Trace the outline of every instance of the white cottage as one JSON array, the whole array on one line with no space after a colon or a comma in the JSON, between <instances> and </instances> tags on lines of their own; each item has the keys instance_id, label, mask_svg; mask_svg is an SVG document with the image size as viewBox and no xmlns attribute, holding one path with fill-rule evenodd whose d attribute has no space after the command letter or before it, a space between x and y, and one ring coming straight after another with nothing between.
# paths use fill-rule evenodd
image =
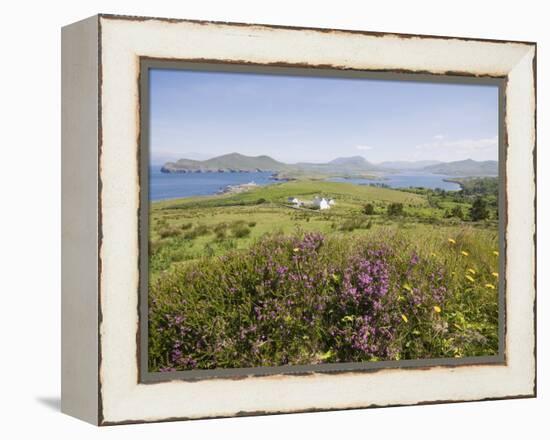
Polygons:
<instances>
[{"instance_id":1,"label":"white cottage","mask_svg":"<svg viewBox=\"0 0 550 440\"><path fill-rule=\"evenodd\" d=\"M297 198L295 197L288 197L287 201L292 204L296 207L299 207L303 205L303 202Z\"/></svg>"},{"instance_id":2,"label":"white cottage","mask_svg":"<svg viewBox=\"0 0 550 440\"><path fill-rule=\"evenodd\" d=\"M328 200L324 198L321 198L317 196L313 199L313 205L314 207L318 207L321 211L322 210L330 209L330 205Z\"/></svg>"}]
</instances>

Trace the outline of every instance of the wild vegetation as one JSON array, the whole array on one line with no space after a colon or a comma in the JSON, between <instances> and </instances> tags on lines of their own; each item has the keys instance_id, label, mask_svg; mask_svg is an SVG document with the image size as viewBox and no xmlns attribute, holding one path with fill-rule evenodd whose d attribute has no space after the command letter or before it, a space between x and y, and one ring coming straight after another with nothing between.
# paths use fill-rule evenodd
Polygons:
<instances>
[{"instance_id":1,"label":"wild vegetation","mask_svg":"<svg viewBox=\"0 0 550 440\"><path fill-rule=\"evenodd\" d=\"M150 218L149 358L151 371L264 366L297 364L490 355L498 350L498 216L496 186L492 180L464 186L464 191L452 192L419 188L402 191L385 188L332 182L304 180L280 183L237 194L198 197L152 203ZM288 198L310 199L317 195L334 199L337 203L326 212L289 205Z\"/></svg>"}]
</instances>

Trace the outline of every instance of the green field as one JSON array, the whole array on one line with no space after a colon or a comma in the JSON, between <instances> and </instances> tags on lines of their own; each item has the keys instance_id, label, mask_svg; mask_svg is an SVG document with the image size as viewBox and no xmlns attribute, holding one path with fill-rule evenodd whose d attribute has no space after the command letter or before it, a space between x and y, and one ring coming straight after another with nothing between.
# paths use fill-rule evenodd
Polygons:
<instances>
[{"instance_id":1,"label":"green field","mask_svg":"<svg viewBox=\"0 0 550 440\"><path fill-rule=\"evenodd\" d=\"M432 207L426 195L371 186L363 186L344 183L313 181L293 181L263 187L244 193L186 198L152 203L150 221L151 273L154 278L160 272L187 261L207 256L218 255L232 249L244 249L265 234L275 232L292 233L297 230L308 231L317 231L330 234L347 233L360 234L375 234L380 226L414 230L415 234L430 230L436 224L438 229L459 227L463 222L456 218L444 218L446 211L458 205L465 213L470 206L468 202L457 202L445 199L438 202L439 207ZM296 197L302 200L312 199L316 195L335 199L335 205L329 210L320 211L305 208L299 209L292 207L287 201L288 197ZM385 212L391 203L402 203L406 216L388 217ZM480 227L496 230L496 222L485 221L481 224L466 223L468 227ZM366 203L373 204L375 214L367 216L362 213Z\"/></svg>"},{"instance_id":2,"label":"green field","mask_svg":"<svg viewBox=\"0 0 550 440\"><path fill-rule=\"evenodd\" d=\"M242 193L188 198L151 203L150 212L150 367L154 370L248 366L494 354L497 348L498 222L495 191L463 194L421 189L402 191L378 187L310 180L301 180L261 187ZM382 277L384 297L381 301L341 303L347 292L363 288L357 270L345 284L342 275L353 265L380 265L388 274ZM309 201L316 196L331 198L336 202L328 211L293 207L286 201L290 196ZM264 323L253 311L255 307L275 313L274 325L258 330ZM322 287L309 291L295 278L301 276L315 278ZM277 255L272 264L281 272L264 273L265 258L271 261L270 254ZM285 305L292 290L299 291L300 305ZM392 342L385 345L373 336L387 331ZM310 252L302 263L293 252L303 248ZM297 323L305 317L312 322L304 329ZM315 305L310 295L322 297L324 302ZM228 300L228 292L239 292L238 299ZM345 341L358 341L359 334L365 339L350 347ZM310 240L319 240L314 250L308 248ZM172 334L175 328L185 328L187 333ZM408 293L416 298L406 308ZM388 316L379 314L380 307L392 313ZM378 333L370 330L373 321L377 322ZM441 299L437 289L445 289L445 299ZM434 277L439 280L430 285L428 281ZM364 277L378 279L369 272ZM186 301L193 301L193 308L189 308Z\"/></svg>"}]
</instances>

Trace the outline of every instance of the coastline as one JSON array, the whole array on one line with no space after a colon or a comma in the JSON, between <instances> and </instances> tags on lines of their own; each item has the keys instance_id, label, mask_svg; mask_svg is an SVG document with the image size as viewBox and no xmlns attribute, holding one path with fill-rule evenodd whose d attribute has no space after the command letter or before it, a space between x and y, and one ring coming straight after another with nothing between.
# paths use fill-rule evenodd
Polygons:
<instances>
[{"instance_id":1,"label":"coastline","mask_svg":"<svg viewBox=\"0 0 550 440\"><path fill-rule=\"evenodd\" d=\"M449 177L442 179L442 180L446 182L458 184L459 185L461 190L465 190L466 188L466 184L473 181L477 180L488 179L498 179L498 175L491 175L489 176L465 176Z\"/></svg>"},{"instance_id":2,"label":"coastline","mask_svg":"<svg viewBox=\"0 0 550 440\"><path fill-rule=\"evenodd\" d=\"M150 169L150 202L196 197L220 196L226 194L236 194L260 187L294 181L341 182L357 185L378 185L398 190L406 190L410 188L420 188L433 189L438 188L449 191L455 191L468 189L470 183L478 179L494 179L494 176L478 177L439 175L431 173L380 173L376 175L360 173L306 173L294 176L289 175L284 171L236 171L231 173L219 172L166 173L160 171L161 166Z\"/></svg>"},{"instance_id":3,"label":"coastline","mask_svg":"<svg viewBox=\"0 0 550 440\"><path fill-rule=\"evenodd\" d=\"M460 177L456 178L447 178L441 179L446 182L458 184L460 186L460 190L464 190L464 188L463 181L464 177Z\"/></svg>"}]
</instances>

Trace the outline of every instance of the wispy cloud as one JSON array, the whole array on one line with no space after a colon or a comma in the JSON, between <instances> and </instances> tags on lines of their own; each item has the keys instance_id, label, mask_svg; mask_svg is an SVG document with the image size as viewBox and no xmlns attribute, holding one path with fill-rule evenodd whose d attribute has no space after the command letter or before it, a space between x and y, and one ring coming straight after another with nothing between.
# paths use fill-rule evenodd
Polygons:
<instances>
[{"instance_id":1,"label":"wispy cloud","mask_svg":"<svg viewBox=\"0 0 550 440\"><path fill-rule=\"evenodd\" d=\"M368 150L372 150L374 147L367 145L357 145L355 148L358 150L366 151Z\"/></svg>"}]
</instances>

